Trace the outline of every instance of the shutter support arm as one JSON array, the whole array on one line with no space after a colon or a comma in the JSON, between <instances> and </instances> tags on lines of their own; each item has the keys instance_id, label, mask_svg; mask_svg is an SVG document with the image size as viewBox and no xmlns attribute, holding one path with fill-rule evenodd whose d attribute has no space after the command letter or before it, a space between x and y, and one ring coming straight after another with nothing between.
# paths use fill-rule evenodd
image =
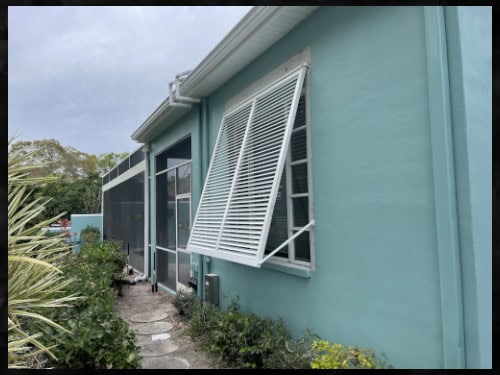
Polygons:
<instances>
[{"instance_id":1,"label":"shutter support arm","mask_svg":"<svg viewBox=\"0 0 500 375\"><path fill-rule=\"evenodd\" d=\"M309 223L292 236L290 237L280 245L274 250L266 256L266 257L259 261L259 265L263 264L264 262L280 250L287 245L293 240L309 228L313 226L314 224L314 220L311 220Z\"/></svg>"}]
</instances>

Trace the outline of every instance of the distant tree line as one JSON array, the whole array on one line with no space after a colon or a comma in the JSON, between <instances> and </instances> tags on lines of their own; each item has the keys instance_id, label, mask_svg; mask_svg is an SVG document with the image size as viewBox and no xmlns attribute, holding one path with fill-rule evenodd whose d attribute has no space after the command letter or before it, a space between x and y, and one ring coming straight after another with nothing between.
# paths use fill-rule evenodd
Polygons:
<instances>
[{"instance_id":1,"label":"distant tree line","mask_svg":"<svg viewBox=\"0 0 500 375\"><path fill-rule=\"evenodd\" d=\"M62 212L66 212L66 216L69 220L71 213L80 214L99 213L101 208L101 176L113 167L122 159L126 157L129 153L105 153L97 155L84 153L72 147L64 146L54 139L44 139L31 141L19 141L11 144L13 149L27 156L25 163L27 167L33 166L33 169L28 168L27 173L32 177L53 177L52 181L35 187L34 193L31 197L31 201L38 198L51 198L40 220L56 216Z\"/></svg>"}]
</instances>

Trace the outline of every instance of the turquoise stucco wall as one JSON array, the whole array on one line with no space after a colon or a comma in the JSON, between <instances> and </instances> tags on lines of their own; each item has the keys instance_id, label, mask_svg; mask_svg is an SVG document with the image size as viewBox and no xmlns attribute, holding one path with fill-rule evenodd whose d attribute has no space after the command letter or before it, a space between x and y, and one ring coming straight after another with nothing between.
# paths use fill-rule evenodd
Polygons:
<instances>
[{"instance_id":1,"label":"turquoise stucco wall","mask_svg":"<svg viewBox=\"0 0 500 375\"><path fill-rule=\"evenodd\" d=\"M311 134L315 232L316 270L301 276L266 268L256 269L211 257L209 272L219 274L222 306L238 296L242 308L273 319L281 315L294 334L299 335L308 327L326 339L373 349L378 353L385 353L392 364L400 368L444 368L442 303L436 227L435 205L424 11L422 7L322 7L208 98L208 131L202 141L208 143L208 155L212 153L226 101L307 46L311 46L312 62L310 72ZM484 18L491 17L491 11L451 7L445 11L449 61L455 168L464 314L466 367L491 367L491 221L491 159L484 161L491 153L491 109L491 69L491 23L484 25ZM201 195L203 176L201 154L199 114L197 107L152 143L150 171L154 177L154 154L191 133L193 156L193 218ZM155 206L151 205L151 237L154 249L155 227ZM153 203L155 190L153 177L150 192ZM477 42L485 31L490 37Z\"/></svg>"},{"instance_id":2,"label":"turquoise stucco wall","mask_svg":"<svg viewBox=\"0 0 500 375\"><path fill-rule=\"evenodd\" d=\"M192 192L192 217L194 218L199 199L202 190L200 165L201 165L199 144L201 144L200 138L199 119L199 111L193 110L181 118L175 125L170 127L151 143L151 147L149 157L149 175L151 176L150 185L150 227L151 255L156 249L156 206L154 202L156 202L155 159L155 155L170 147L189 136L191 136L192 168L192 180L191 184ZM154 276L153 255L150 258L152 272Z\"/></svg>"},{"instance_id":3,"label":"turquoise stucco wall","mask_svg":"<svg viewBox=\"0 0 500 375\"><path fill-rule=\"evenodd\" d=\"M470 368L492 368L492 269L491 265L492 249L492 189L492 142L492 7L446 7L445 12L447 36L453 133L458 210L459 237L461 253L466 358L466 366Z\"/></svg>"},{"instance_id":4,"label":"turquoise stucco wall","mask_svg":"<svg viewBox=\"0 0 500 375\"><path fill-rule=\"evenodd\" d=\"M295 334L299 334L307 327L312 328L324 338L375 349L379 353L385 353L396 367L438 368L443 366L440 295L434 212L427 83L427 63L425 50L424 16L422 7L326 7L316 12L209 98L210 108L210 152L213 147L225 101L295 53L310 45L312 52L310 84L313 186L315 219L316 269L308 279L266 269L255 269L212 258L211 271L220 275L220 286L224 303L238 295L243 308L265 316L283 316Z\"/></svg>"}]
</instances>

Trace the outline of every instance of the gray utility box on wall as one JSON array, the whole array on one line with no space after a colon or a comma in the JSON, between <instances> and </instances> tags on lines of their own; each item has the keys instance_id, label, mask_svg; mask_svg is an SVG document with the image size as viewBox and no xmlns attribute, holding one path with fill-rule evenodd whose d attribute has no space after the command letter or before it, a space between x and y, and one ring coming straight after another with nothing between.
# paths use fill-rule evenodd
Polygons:
<instances>
[{"instance_id":1,"label":"gray utility box on wall","mask_svg":"<svg viewBox=\"0 0 500 375\"><path fill-rule=\"evenodd\" d=\"M204 282L204 301L211 304L215 306L219 306L219 276L215 274L206 274Z\"/></svg>"}]
</instances>

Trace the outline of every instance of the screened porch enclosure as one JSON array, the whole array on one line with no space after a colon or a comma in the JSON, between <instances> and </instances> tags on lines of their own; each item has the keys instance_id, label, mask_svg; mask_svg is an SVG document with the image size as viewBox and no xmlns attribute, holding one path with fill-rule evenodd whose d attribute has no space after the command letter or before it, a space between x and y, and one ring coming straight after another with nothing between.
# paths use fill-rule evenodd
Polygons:
<instances>
[{"instance_id":1,"label":"screened porch enclosure","mask_svg":"<svg viewBox=\"0 0 500 375\"><path fill-rule=\"evenodd\" d=\"M105 240L120 240L123 244L122 248L124 252L129 254L129 265L141 272L144 272L144 172L141 172L110 189L104 191L103 196L103 235Z\"/></svg>"},{"instance_id":2,"label":"screened porch enclosure","mask_svg":"<svg viewBox=\"0 0 500 375\"><path fill-rule=\"evenodd\" d=\"M191 225L191 138L189 137L156 155L155 159L156 171L155 175L156 183L156 264L157 275L156 279L159 284L173 291L182 288L187 288L191 274L191 256L187 248Z\"/></svg>"}]
</instances>

